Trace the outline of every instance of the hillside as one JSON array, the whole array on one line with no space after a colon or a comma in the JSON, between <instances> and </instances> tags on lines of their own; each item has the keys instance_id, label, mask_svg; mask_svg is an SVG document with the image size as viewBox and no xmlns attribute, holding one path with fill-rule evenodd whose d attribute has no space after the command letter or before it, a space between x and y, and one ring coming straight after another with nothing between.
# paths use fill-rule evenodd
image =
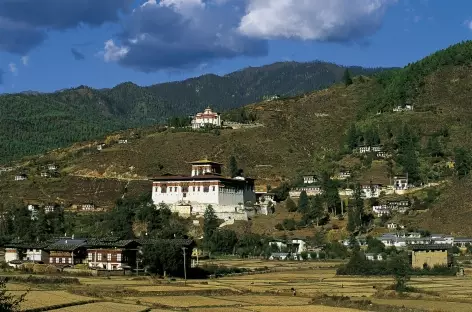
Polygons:
<instances>
[{"instance_id":1,"label":"hillside","mask_svg":"<svg viewBox=\"0 0 472 312\"><path fill-rule=\"evenodd\" d=\"M0 202L9 199L48 201L54 200L66 204L72 204L78 201L92 201L105 208L111 208L117 197L125 193L125 185L128 193L139 193L150 189L149 177L169 173L188 173L189 167L186 162L205 157L224 163L234 154L246 175L257 178L257 185L262 188L269 184L275 186L284 181L294 180L302 173L325 170L335 173L345 167L353 172L352 182L387 184L392 175L408 173L411 181L419 187L426 183L449 181L440 191L439 197L432 195L426 208L407 216L405 221L410 226L428 228L435 232L454 233L472 236L472 231L464 223L472 214L467 201L469 186L467 168L472 168L472 135L470 101L472 97L472 42L465 42L436 53L403 69L368 77L358 77L351 86L340 85L294 97L248 105L246 109L256 114L260 126L247 129L192 132L180 129L142 128L104 139L113 143L120 135L132 138L128 144L114 144L100 152L96 150L94 141L78 144L70 148L53 151L43 156L29 159L16 172L23 170L30 175L28 181L12 182L14 172L0 175ZM380 144L393 156L388 160L352 155L352 149L362 144ZM58 164L63 177L48 179L39 177L38 167L51 162ZM393 107L413 104L413 111L394 112ZM411 199L428 196L428 189L407 195ZM257 222L268 223L264 216L253 221L252 227L258 227ZM456 160L456 170L447 166L448 162ZM460 161L457 147L465 151ZM451 57L451 51L462 58ZM465 177L458 179L458 173Z\"/></svg>"},{"instance_id":2,"label":"hillside","mask_svg":"<svg viewBox=\"0 0 472 312\"><path fill-rule=\"evenodd\" d=\"M284 96L291 96L326 87L341 80L344 68L334 64L319 62L306 63L284 62L256 68L248 68L223 76L207 75L178 82L165 83L145 87L141 87L129 82L118 85L110 89L97 90L84 86L48 94L28 92L0 96L0 141L2 145L0 152L0 164L25 156L43 153L50 149L67 146L73 143L94 139L118 130L152 125L163 121L172 116L184 116L195 113L210 105L219 112L258 101L264 96L278 94ZM366 69L358 67L350 67L353 75L374 73L381 69Z\"/></svg>"}]
</instances>

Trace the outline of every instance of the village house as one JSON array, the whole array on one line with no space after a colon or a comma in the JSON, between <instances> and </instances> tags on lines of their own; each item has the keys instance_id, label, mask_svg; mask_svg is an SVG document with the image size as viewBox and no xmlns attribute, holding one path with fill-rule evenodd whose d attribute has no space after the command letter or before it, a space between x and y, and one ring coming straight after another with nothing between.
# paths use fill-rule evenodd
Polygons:
<instances>
[{"instance_id":1,"label":"village house","mask_svg":"<svg viewBox=\"0 0 472 312\"><path fill-rule=\"evenodd\" d=\"M82 239L76 239L72 236L71 238L62 238L47 246L45 250L49 252L49 263L58 266L72 266L76 264L82 264L87 257L86 246L86 240Z\"/></svg>"},{"instance_id":2,"label":"village house","mask_svg":"<svg viewBox=\"0 0 472 312\"><path fill-rule=\"evenodd\" d=\"M418 269L432 268L436 266L450 266L452 263L452 256L448 253L452 246L450 245L441 244L437 245L432 244L428 245L412 245L408 248L411 250L411 267Z\"/></svg>"},{"instance_id":3,"label":"village house","mask_svg":"<svg viewBox=\"0 0 472 312\"><path fill-rule=\"evenodd\" d=\"M15 175L14 180L17 181L24 181L28 179L26 178L28 178L26 174L17 174L19 175Z\"/></svg>"},{"instance_id":4,"label":"village house","mask_svg":"<svg viewBox=\"0 0 472 312\"><path fill-rule=\"evenodd\" d=\"M57 165L53 164L48 164L47 167L48 170L51 171L56 171L58 169Z\"/></svg>"},{"instance_id":5,"label":"village house","mask_svg":"<svg viewBox=\"0 0 472 312\"><path fill-rule=\"evenodd\" d=\"M128 142L128 140L124 138L119 138L118 140L118 144L127 144Z\"/></svg>"},{"instance_id":6,"label":"village house","mask_svg":"<svg viewBox=\"0 0 472 312\"><path fill-rule=\"evenodd\" d=\"M311 174L307 175L303 175L303 183L306 185L317 183L318 183L318 180L316 176Z\"/></svg>"},{"instance_id":7,"label":"village house","mask_svg":"<svg viewBox=\"0 0 472 312\"><path fill-rule=\"evenodd\" d=\"M308 187L302 187L294 188L293 190L289 191L289 196L292 198L299 198L302 192L305 191L308 196L315 196L319 195L323 193L321 186L310 186Z\"/></svg>"},{"instance_id":8,"label":"village house","mask_svg":"<svg viewBox=\"0 0 472 312\"><path fill-rule=\"evenodd\" d=\"M49 253L44 250L48 246L48 242L26 242L16 239L11 242L4 244L5 250L5 262L11 266L17 267L20 264L24 262L47 263L49 262Z\"/></svg>"},{"instance_id":9,"label":"village house","mask_svg":"<svg viewBox=\"0 0 472 312\"><path fill-rule=\"evenodd\" d=\"M136 240L122 240L112 237L89 240L86 245L87 251L87 259L89 267L110 270L123 270L134 269L136 266L138 248L140 245Z\"/></svg>"},{"instance_id":10,"label":"village house","mask_svg":"<svg viewBox=\"0 0 472 312\"><path fill-rule=\"evenodd\" d=\"M384 159L389 157L389 154L387 152L383 151L380 151L376 153L376 157L379 158Z\"/></svg>"},{"instance_id":11,"label":"village house","mask_svg":"<svg viewBox=\"0 0 472 312\"><path fill-rule=\"evenodd\" d=\"M366 253L365 256L367 260L372 261L382 261L384 260L382 254L368 253Z\"/></svg>"},{"instance_id":12,"label":"village house","mask_svg":"<svg viewBox=\"0 0 472 312\"><path fill-rule=\"evenodd\" d=\"M376 198L378 198L380 195L382 188L383 187L379 184L363 184L365 185L361 185L361 189L362 195L365 199Z\"/></svg>"},{"instance_id":13,"label":"village house","mask_svg":"<svg viewBox=\"0 0 472 312\"><path fill-rule=\"evenodd\" d=\"M375 214L379 217L386 215L390 215L391 213L391 209L388 208L387 205L383 204L385 205L376 205L372 206L372 210L374 214Z\"/></svg>"},{"instance_id":14,"label":"village house","mask_svg":"<svg viewBox=\"0 0 472 312\"><path fill-rule=\"evenodd\" d=\"M269 260L282 260L282 261L290 259L289 258L289 253L273 253L269 256Z\"/></svg>"},{"instance_id":15,"label":"village house","mask_svg":"<svg viewBox=\"0 0 472 312\"><path fill-rule=\"evenodd\" d=\"M207 107L204 111L203 113L198 113L194 116L192 117L192 121L191 123L192 129L197 130L206 126L221 127L222 123L220 114L217 113L212 111L210 107Z\"/></svg>"},{"instance_id":16,"label":"village house","mask_svg":"<svg viewBox=\"0 0 472 312\"><path fill-rule=\"evenodd\" d=\"M371 150L375 153L382 152L383 149L382 146L376 145L377 146L372 146Z\"/></svg>"},{"instance_id":17,"label":"village house","mask_svg":"<svg viewBox=\"0 0 472 312\"><path fill-rule=\"evenodd\" d=\"M29 204L28 203L27 208L31 215L31 219L34 220L36 220L37 219L37 215L40 209L39 205L31 204Z\"/></svg>"},{"instance_id":18,"label":"village house","mask_svg":"<svg viewBox=\"0 0 472 312\"><path fill-rule=\"evenodd\" d=\"M51 213L57 210L58 208L59 210L59 206L55 204L48 204L44 206L44 209L45 213Z\"/></svg>"},{"instance_id":19,"label":"village house","mask_svg":"<svg viewBox=\"0 0 472 312\"><path fill-rule=\"evenodd\" d=\"M400 228L400 225L394 222L390 222L386 224L386 227L389 229L396 229Z\"/></svg>"},{"instance_id":20,"label":"village house","mask_svg":"<svg viewBox=\"0 0 472 312\"><path fill-rule=\"evenodd\" d=\"M96 207L93 203L85 203L81 205L81 209L79 210L86 211L93 211L97 208Z\"/></svg>"},{"instance_id":21,"label":"village house","mask_svg":"<svg viewBox=\"0 0 472 312\"><path fill-rule=\"evenodd\" d=\"M264 192L255 192L256 196L256 203L260 208L258 213L260 214L267 215L274 212L273 209L275 209L276 202L275 199L275 195L274 193Z\"/></svg>"},{"instance_id":22,"label":"village house","mask_svg":"<svg viewBox=\"0 0 472 312\"><path fill-rule=\"evenodd\" d=\"M405 176L394 176L393 181L395 190L406 190L409 188L408 179L408 174Z\"/></svg>"},{"instance_id":23,"label":"village house","mask_svg":"<svg viewBox=\"0 0 472 312\"><path fill-rule=\"evenodd\" d=\"M218 218L226 220L230 219L241 220L246 220L255 213L253 205L256 203L256 196L254 186L254 179L240 176L233 178L222 176L222 164L208 160L191 161L191 176L162 176L153 178L152 195L153 202L157 206L162 203L168 205L171 210L185 216L198 215L202 216L209 205L213 207Z\"/></svg>"},{"instance_id":24,"label":"village house","mask_svg":"<svg viewBox=\"0 0 472 312\"><path fill-rule=\"evenodd\" d=\"M105 143L98 143L97 146L96 145L98 151L100 151L104 149L106 145Z\"/></svg>"},{"instance_id":25,"label":"village house","mask_svg":"<svg viewBox=\"0 0 472 312\"><path fill-rule=\"evenodd\" d=\"M407 105L403 106L400 105L394 108L393 107L393 112L398 112L413 111L414 109L413 105L405 104Z\"/></svg>"},{"instance_id":26,"label":"village house","mask_svg":"<svg viewBox=\"0 0 472 312\"><path fill-rule=\"evenodd\" d=\"M372 150L371 146L360 146L357 149L357 151L359 154L363 154L370 153Z\"/></svg>"}]
</instances>

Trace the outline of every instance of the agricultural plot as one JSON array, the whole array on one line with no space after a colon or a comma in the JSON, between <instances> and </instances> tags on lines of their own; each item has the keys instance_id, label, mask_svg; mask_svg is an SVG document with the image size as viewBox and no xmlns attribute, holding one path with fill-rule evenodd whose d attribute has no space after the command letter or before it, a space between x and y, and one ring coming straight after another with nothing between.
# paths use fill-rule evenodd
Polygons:
<instances>
[{"instance_id":1,"label":"agricultural plot","mask_svg":"<svg viewBox=\"0 0 472 312\"><path fill-rule=\"evenodd\" d=\"M240 305L240 302L236 302L225 300L224 297L217 298L213 298L200 296L189 295L191 296L167 296L145 297L126 297L127 300L134 302L140 301L144 304L156 304L179 308L195 307L228 306Z\"/></svg>"},{"instance_id":2,"label":"agricultural plot","mask_svg":"<svg viewBox=\"0 0 472 312\"><path fill-rule=\"evenodd\" d=\"M51 310L49 311L60 312L79 312L83 311L92 312L117 312L121 311L132 312L139 312L143 311L147 309L147 307L143 306L127 304L116 303L112 302L101 302L99 303L93 303L68 307L59 309Z\"/></svg>"},{"instance_id":3,"label":"agricultural plot","mask_svg":"<svg viewBox=\"0 0 472 312\"><path fill-rule=\"evenodd\" d=\"M58 305L72 303L76 303L85 302L95 299L92 298L71 294L65 291L49 291L40 290L28 292L25 297L25 301L21 303L21 310L53 306ZM19 291L13 292L6 292L10 294L17 296L19 295Z\"/></svg>"}]
</instances>

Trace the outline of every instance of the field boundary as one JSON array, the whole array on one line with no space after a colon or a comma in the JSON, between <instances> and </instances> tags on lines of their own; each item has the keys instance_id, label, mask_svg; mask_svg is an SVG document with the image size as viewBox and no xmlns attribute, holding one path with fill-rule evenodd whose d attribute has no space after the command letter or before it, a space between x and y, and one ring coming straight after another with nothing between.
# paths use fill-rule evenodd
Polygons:
<instances>
[{"instance_id":1,"label":"field boundary","mask_svg":"<svg viewBox=\"0 0 472 312\"><path fill-rule=\"evenodd\" d=\"M48 311L56 309L64 308L69 307L83 305L92 303L103 302L103 300L93 299L91 300L87 300L75 302L60 304L37 308L27 309L22 310L25 312L37 312Z\"/></svg>"}]
</instances>

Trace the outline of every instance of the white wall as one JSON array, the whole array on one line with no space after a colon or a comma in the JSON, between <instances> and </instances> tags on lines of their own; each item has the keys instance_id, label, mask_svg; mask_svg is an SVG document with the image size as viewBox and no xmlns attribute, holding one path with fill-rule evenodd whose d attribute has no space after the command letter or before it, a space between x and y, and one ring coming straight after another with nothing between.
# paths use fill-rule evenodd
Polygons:
<instances>
[{"instance_id":1,"label":"white wall","mask_svg":"<svg viewBox=\"0 0 472 312\"><path fill-rule=\"evenodd\" d=\"M6 248L5 253L5 262L8 263L11 261L16 260L20 259L19 258L17 250L14 248Z\"/></svg>"},{"instance_id":2,"label":"white wall","mask_svg":"<svg viewBox=\"0 0 472 312\"><path fill-rule=\"evenodd\" d=\"M26 254L25 252L24 260L38 261L42 261L45 263L49 263L49 254L46 252L42 250L38 249L27 249Z\"/></svg>"}]
</instances>

